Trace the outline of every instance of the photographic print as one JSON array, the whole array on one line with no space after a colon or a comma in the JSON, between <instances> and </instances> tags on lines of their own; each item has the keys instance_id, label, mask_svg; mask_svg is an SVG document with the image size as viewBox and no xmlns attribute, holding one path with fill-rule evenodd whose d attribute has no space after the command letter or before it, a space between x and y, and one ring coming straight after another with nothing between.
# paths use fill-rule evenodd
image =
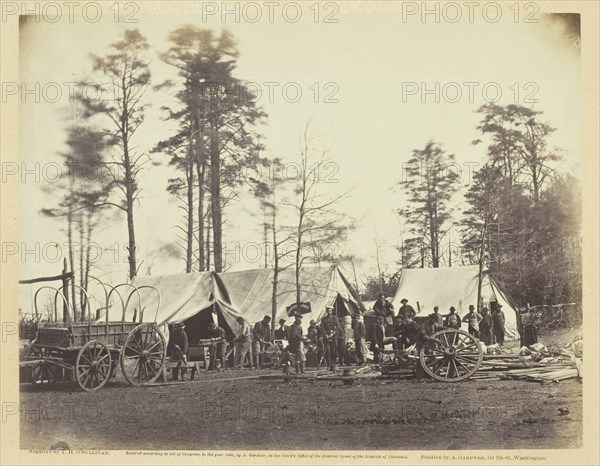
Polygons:
<instances>
[{"instance_id":1,"label":"photographic print","mask_svg":"<svg viewBox=\"0 0 600 466\"><path fill-rule=\"evenodd\" d=\"M13 68L2 80L3 121L12 123L15 146L2 160L2 282L16 300L2 306L4 361L14 375L3 379L3 422L14 426L12 447L32 461L115 461L186 462L457 464L568 464L584 449L584 392L597 378L589 362L583 371L584 332L597 326L583 306L589 284L583 263L597 257L597 243L585 236L585 221L597 221L597 198L587 207L590 168L585 161L584 128L589 127L585 100L598 100L584 73L584 51L597 50L597 29L586 36L584 25L597 28L598 8L530 2L214 2L2 2L2 22L11 27ZM593 457L580 456L580 464L594 464Z\"/></svg>"}]
</instances>

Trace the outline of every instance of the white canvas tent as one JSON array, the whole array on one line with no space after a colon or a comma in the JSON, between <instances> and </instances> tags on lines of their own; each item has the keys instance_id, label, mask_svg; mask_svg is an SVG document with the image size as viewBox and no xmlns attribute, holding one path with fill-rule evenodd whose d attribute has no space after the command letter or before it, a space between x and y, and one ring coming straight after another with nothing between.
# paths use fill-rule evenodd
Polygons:
<instances>
[{"instance_id":1,"label":"white canvas tent","mask_svg":"<svg viewBox=\"0 0 600 466\"><path fill-rule=\"evenodd\" d=\"M448 313L450 306L454 306L458 314L462 316L467 313L469 304L477 305L478 271L478 265L457 267L410 269L402 269L398 289L393 301L396 312L402 305L400 301L404 298L408 299L419 315L427 315L433 312L433 306L439 306L440 312L444 315ZM507 296L501 291L491 275L485 270L482 285L481 296L485 305L489 306L490 301L497 301L502 307L506 320L505 325L506 341L515 340L519 338L517 327L517 310L510 302Z\"/></svg>"},{"instance_id":2,"label":"white canvas tent","mask_svg":"<svg viewBox=\"0 0 600 466\"><path fill-rule=\"evenodd\" d=\"M272 315L272 287L274 274L272 269L257 269L248 271L220 273L208 272L159 276L138 276L133 283L139 290L144 311L142 315L144 322L154 322L157 306L159 310L155 320L160 326L187 321L206 311L211 317L203 318L202 322L219 318L212 312L216 311L234 334L238 334L239 326L236 321L238 316L242 316L251 324L262 320L264 315ZM319 320L324 314L326 305L334 305L342 314L346 312L351 314L364 311L358 295L343 276L337 267L323 268L303 268L300 275L302 293L301 297L302 301L311 303L311 312L304 316L303 325L306 329L311 319ZM296 301L294 272L290 268L279 273L276 321L283 317L291 323L285 308ZM135 314L139 320L139 302L134 287L123 287L121 295L126 296L131 295L126 311L126 321L132 321ZM158 295L151 287L156 288L160 294L160 304L158 300Z\"/></svg>"},{"instance_id":3,"label":"white canvas tent","mask_svg":"<svg viewBox=\"0 0 600 466\"><path fill-rule=\"evenodd\" d=\"M318 321L325 313L325 306L330 305L335 307L338 315L355 314L364 311L358 295L336 266L329 268L305 267L300 272L301 298L302 302L310 302L311 312L304 315L303 325L306 330L311 319ZM262 319L264 315L272 315L272 298L274 274L273 269L256 269L244 271L217 274L223 283L231 301L232 308L223 310L228 321L234 321L238 315L242 315L250 322L256 322ZM296 302L295 274L292 268L279 272L278 279L276 322L282 318L290 321L285 308Z\"/></svg>"}]
</instances>

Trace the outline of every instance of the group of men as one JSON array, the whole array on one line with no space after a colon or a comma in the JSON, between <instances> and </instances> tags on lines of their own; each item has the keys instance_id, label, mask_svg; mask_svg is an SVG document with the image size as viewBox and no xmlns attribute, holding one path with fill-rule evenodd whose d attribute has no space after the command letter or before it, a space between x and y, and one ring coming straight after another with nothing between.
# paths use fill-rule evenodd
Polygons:
<instances>
[{"instance_id":1,"label":"group of men","mask_svg":"<svg viewBox=\"0 0 600 466\"><path fill-rule=\"evenodd\" d=\"M489 345L495 342L503 345L505 334L504 329L505 319L499 302L491 314L485 306L479 314L473 305L469 305L469 312L461 318L452 305L447 315L441 315L438 306L434 307L433 311L418 329L415 323L416 312L406 299L401 300L402 305L396 315L393 306L382 293L373 307L377 320L370 337L375 363L380 362L383 349L387 343L392 343L394 349L404 349L415 343L414 336L417 330L429 335L445 328L461 329L463 323L467 323L469 333ZM315 320L311 320L305 338L302 326L302 314L294 314L294 323L287 327L285 319L280 319L279 326L274 332L274 341L287 341L288 346L279 348L285 353L282 362L294 366L297 373L304 373L307 348L315 354L318 370L324 359L330 371L335 371L337 365L350 364L347 351L346 331L337 316L333 314L333 306L326 306L326 314L318 325ZM237 319L238 328L234 340L235 353L234 368L240 369L247 361L250 368L261 368L261 356L273 342L271 338L271 317L265 315L263 319L252 326L240 315ZM210 360L207 371L226 370L226 352L228 344L225 329L211 322L206 336L213 341L210 351ZM366 365L366 329L361 317L355 314L352 318L352 335L354 342L356 361L359 365ZM183 324L177 324L172 331L169 345L172 354L185 362L188 349L188 343ZM393 336L386 337L386 328L393 326Z\"/></svg>"},{"instance_id":2,"label":"group of men","mask_svg":"<svg viewBox=\"0 0 600 466\"><path fill-rule=\"evenodd\" d=\"M438 305L434 307L432 312L419 329L414 321L416 313L413 307L409 304L407 299L400 300L402 304L396 316L394 312L394 306L381 294L373 307L377 320L372 339L372 345L375 361L379 361L381 352L386 343L391 341L395 349L404 349L415 342L415 336L419 330L426 334L431 334L446 328L461 329L463 323L468 323L468 332L488 345L494 343L503 344L505 337L505 317L500 303L496 304L494 311L490 313L487 307L483 307L481 314L476 312L474 304L469 306L469 312L461 318L456 312L456 308L451 306L447 315L440 314ZM389 325L394 327L394 336L386 339L386 329Z\"/></svg>"}]
</instances>

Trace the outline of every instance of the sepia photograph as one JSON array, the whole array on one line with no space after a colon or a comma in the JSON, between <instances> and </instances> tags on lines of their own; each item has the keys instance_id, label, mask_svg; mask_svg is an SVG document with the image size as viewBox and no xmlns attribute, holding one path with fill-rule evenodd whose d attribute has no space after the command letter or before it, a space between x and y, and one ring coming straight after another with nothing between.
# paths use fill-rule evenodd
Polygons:
<instances>
[{"instance_id":1,"label":"sepia photograph","mask_svg":"<svg viewBox=\"0 0 600 466\"><path fill-rule=\"evenodd\" d=\"M29 454L30 461L90 460L104 465L117 450L140 462L148 455L178 455L153 461L292 463L299 460L401 464L560 464L547 450L567 450L563 458L573 463L584 445L584 376L596 378L597 359L583 369L584 331L597 330L597 280L591 295L583 263L597 260L597 246L584 235L590 218L597 239L597 201L587 196L585 163L585 100L598 94L586 94L583 51L598 48L598 34L582 35L583 23L597 27L598 10L529 2L356 2L352 1L272 2L126 2L2 2L2 22L13 30L14 79L2 79L3 125L11 120L16 147L2 152L2 282L17 298L2 307L2 346L14 352L2 364L10 367L16 399L3 390L2 421L15 426L13 447Z\"/></svg>"}]
</instances>

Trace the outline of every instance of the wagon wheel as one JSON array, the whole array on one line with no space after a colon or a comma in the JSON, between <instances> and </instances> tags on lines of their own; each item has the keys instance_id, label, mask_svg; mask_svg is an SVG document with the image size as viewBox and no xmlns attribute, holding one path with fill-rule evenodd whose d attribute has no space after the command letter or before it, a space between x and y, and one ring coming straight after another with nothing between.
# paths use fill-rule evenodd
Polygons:
<instances>
[{"instance_id":1,"label":"wagon wheel","mask_svg":"<svg viewBox=\"0 0 600 466\"><path fill-rule=\"evenodd\" d=\"M32 367L29 380L32 385L38 388L41 388L53 384L58 380L62 379L62 371L60 367L50 364L40 364L42 365ZM47 357L47 352L45 348L36 345L34 340L27 348L24 356L25 360L39 360Z\"/></svg>"},{"instance_id":2,"label":"wagon wheel","mask_svg":"<svg viewBox=\"0 0 600 466\"><path fill-rule=\"evenodd\" d=\"M124 376L130 384L138 386L153 383L159 378L162 372L166 357L166 342L164 337L160 331L155 325L146 323L138 326L131 331L126 338L124 346L121 351L121 368Z\"/></svg>"},{"instance_id":3,"label":"wagon wheel","mask_svg":"<svg viewBox=\"0 0 600 466\"><path fill-rule=\"evenodd\" d=\"M86 391L92 391L97 390L102 387L108 382L111 372L112 359L109 349L102 343L93 339L87 343L79 350L76 361L75 370L75 376L80 387Z\"/></svg>"},{"instance_id":4,"label":"wagon wheel","mask_svg":"<svg viewBox=\"0 0 600 466\"><path fill-rule=\"evenodd\" d=\"M477 371L481 364L483 357L483 352L477 339L464 331L451 329L447 329L435 333L432 337L426 339L421 348L419 355L420 363L424 371L434 379L446 382L455 382L467 379Z\"/></svg>"}]
</instances>

